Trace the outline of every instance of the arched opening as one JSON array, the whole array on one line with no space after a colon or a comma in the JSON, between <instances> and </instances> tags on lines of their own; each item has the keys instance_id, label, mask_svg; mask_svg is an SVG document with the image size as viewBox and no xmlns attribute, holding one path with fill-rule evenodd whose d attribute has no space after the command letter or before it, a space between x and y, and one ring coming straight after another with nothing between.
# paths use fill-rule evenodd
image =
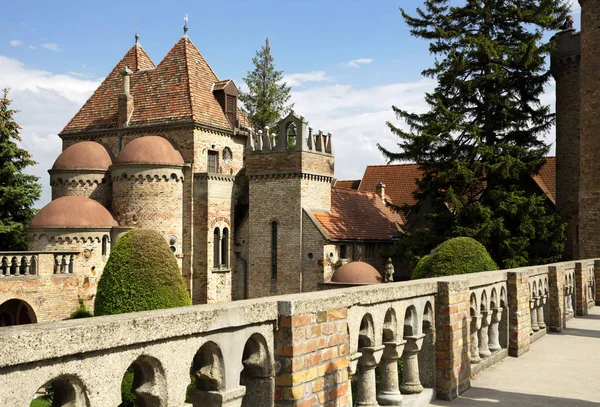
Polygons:
<instances>
[{"instance_id":1,"label":"arched opening","mask_svg":"<svg viewBox=\"0 0 600 407\"><path fill-rule=\"evenodd\" d=\"M407 308L405 313L404 326L404 337L413 336L417 335L418 331L418 324L417 315L415 307L412 305Z\"/></svg>"},{"instance_id":2,"label":"arched opening","mask_svg":"<svg viewBox=\"0 0 600 407\"><path fill-rule=\"evenodd\" d=\"M31 306L27 302L16 299L12 299L5 302L0 305L0 326L7 326L28 324L37 322L37 318Z\"/></svg>"},{"instance_id":3,"label":"arched opening","mask_svg":"<svg viewBox=\"0 0 600 407\"><path fill-rule=\"evenodd\" d=\"M194 357L190 372L191 382L188 388L188 392L187 396L190 403L195 406L205 405L211 398L211 393L225 389L225 368L222 353L219 347L213 342L206 342L198 351Z\"/></svg>"},{"instance_id":4,"label":"arched opening","mask_svg":"<svg viewBox=\"0 0 600 407\"><path fill-rule=\"evenodd\" d=\"M121 386L122 402L119 407L136 407L140 406L147 407L159 407L165 405L167 399L166 396L167 390L164 375L164 371L160 362L156 359L150 356L142 355L135 360L128 368L123 377Z\"/></svg>"},{"instance_id":5,"label":"arched opening","mask_svg":"<svg viewBox=\"0 0 600 407\"><path fill-rule=\"evenodd\" d=\"M229 266L229 233L228 228L224 228L223 231L223 235L221 241L221 264L224 268Z\"/></svg>"},{"instance_id":6,"label":"arched opening","mask_svg":"<svg viewBox=\"0 0 600 407\"><path fill-rule=\"evenodd\" d=\"M216 268L220 266L220 241L221 237L219 228L218 227L214 229L213 240L213 266Z\"/></svg>"},{"instance_id":7,"label":"arched opening","mask_svg":"<svg viewBox=\"0 0 600 407\"><path fill-rule=\"evenodd\" d=\"M418 360L419 364L419 371L421 384L425 387L435 387L436 362L435 343L435 322L433 308L431 302L427 301L423 309L422 332L424 336L422 347L420 351Z\"/></svg>"},{"instance_id":8,"label":"arched opening","mask_svg":"<svg viewBox=\"0 0 600 407\"><path fill-rule=\"evenodd\" d=\"M278 239L278 225L276 221L271 222L271 279L277 279L278 264L277 263Z\"/></svg>"},{"instance_id":9,"label":"arched opening","mask_svg":"<svg viewBox=\"0 0 600 407\"><path fill-rule=\"evenodd\" d=\"M243 368L240 379L240 385L246 386L246 391L242 401L242 407L269 407L273 405L274 401L274 376L271 367L269 351L265 340L260 334L253 334L246 343L243 351L242 362Z\"/></svg>"},{"instance_id":10,"label":"arched opening","mask_svg":"<svg viewBox=\"0 0 600 407\"><path fill-rule=\"evenodd\" d=\"M297 129L295 123L292 122L288 123L286 130L287 146L287 150L291 150L295 149L297 140Z\"/></svg>"},{"instance_id":11,"label":"arched opening","mask_svg":"<svg viewBox=\"0 0 600 407\"><path fill-rule=\"evenodd\" d=\"M107 235L104 235L102 239L102 256L106 256L108 255L108 251L109 239Z\"/></svg>"},{"instance_id":12,"label":"arched opening","mask_svg":"<svg viewBox=\"0 0 600 407\"><path fill-rule=\"evenodd\" d=\"M89 407L89 401L87 396L85 387L78 377L71 375L62 375L46 383L37 390L30 404L30 407Z\"/></svg>"}]
</instances>

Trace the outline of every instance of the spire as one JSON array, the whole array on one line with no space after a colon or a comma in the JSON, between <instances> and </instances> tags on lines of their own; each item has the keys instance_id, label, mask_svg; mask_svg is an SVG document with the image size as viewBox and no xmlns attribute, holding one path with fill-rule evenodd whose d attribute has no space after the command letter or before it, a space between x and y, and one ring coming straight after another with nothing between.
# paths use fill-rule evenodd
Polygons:
<instances>
[{"instance_id":1,"label":"spire","mask_svg":"<svg viewBox=\"0 0 600 407\"><path fill-rule=\"evenodd\" d=\"M135 46L139 46L139 35L138 31L139 25L139 21L137 17L136 19L136 23L135 40Z\"/></svg>"},{"instance_id":2,"label":"spire","mask_svg":"<svg viewBox=\"0 0 600 407\"><path fill-rule=\"evenodd\" d=\"M188 19L188 15L187 12L184 18L184 27L183 29L184 33L183 37L186 38L188 38L187 32L188 30L188 25L187 27Z\"/></svg>"}]
</instances>

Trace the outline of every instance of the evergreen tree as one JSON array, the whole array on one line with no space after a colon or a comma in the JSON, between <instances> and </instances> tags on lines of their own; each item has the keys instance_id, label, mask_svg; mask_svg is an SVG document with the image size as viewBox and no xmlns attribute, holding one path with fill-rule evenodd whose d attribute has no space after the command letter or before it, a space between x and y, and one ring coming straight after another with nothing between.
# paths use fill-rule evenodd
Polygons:
<instances>
[{"instance_id":1,"label":"evergreen tree","mask_svg":"<svg viewBox=\"0 0 600 407\"><path fill-rule=\"evenodd\" d=\"M433 205L434 213L428 217L428 228L418 233L421 255L442 241L454 236L473 237L484 245L497 263L506 268L553 261L561 257L564 246L564 227L546 197L525 190L528 180L540 170L549 148L541 138L554 123L554 115L539 100L551 76L545 59L554 45L553 41L544 41L546 31L558 31L567 16L568 8L564 0L466 0L459 5L451 6L449 0L425 0L424 7L417 9L417 17L412 17L400 9L412 35L430 41L429 50L436 58L432 67L423 71L423 75L438 80L435 90L424 97L430 109L422 114L412 113L394 106L394 113L408 125L408 131L387 122L392 132L400 138L398 153L379 147L389 162L410 160L419 164L424 172L414 196L421 203L410 209L418 211L423 202Z\"/></svg>"},{"instance_id":2,"label":"evergreen tree","mask_svg":"<svg viewBox=\"0 0 600 407\"><path fill-rule=\"evenodd\" d=\"M290 93L291 88L284 82L282 82L284 72L275 70L274 61L269 43L269 39L267 38L264 46L258 51L253 59L254 69L248 72L244 80L248 88L248 92L240 92L239 98L243 103L251 123L257 129L262 129L266 126L273 126L292 109L293 104L287 104L291 96Z\"/></svg>"},{"instance_id":3,"label":"evergreen tree","mask_svg":"<svg viewBox=\"0 0 600 407\"><path fill-rule=\"evenodd\" d=\"M8 89L4 89L2 98L0 98L0 250L25 250L27 247L25 227L30 223L35 213L33 206L34 202L40 198L41 188L37 177L23 173L24 168L38 164L31 159L31 155L26 150L19 148L15 141L21 141L19 134L21 127L14 121L13 117L16 111L9 108L11 102L8 98Z\"/></svg>"}]
</instances>

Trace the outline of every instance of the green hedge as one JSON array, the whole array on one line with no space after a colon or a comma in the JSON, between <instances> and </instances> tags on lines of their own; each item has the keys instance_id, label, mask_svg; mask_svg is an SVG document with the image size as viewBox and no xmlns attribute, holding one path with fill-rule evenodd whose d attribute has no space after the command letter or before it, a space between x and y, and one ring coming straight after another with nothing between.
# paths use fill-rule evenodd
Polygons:
<instances>
[{"instance_id":1,"label":"green hedge","mask_svg":"<svg viewBox=\"0 0 600 407\"><path fill-rule=\"evenodd\" d=\"M135 229L123 235L118 241L113 248L98 284L94 310L96 316L178 307L192 304L176 260L168 244L162 235L155 231L142 229Z\"/></svg>"},{"instance_id":2,"label":"green hedge","mask_svg":"<svg viewBox=\"0 0 600 407\"><path fill-rule=\"evenodd\" d=\"M498 269L497 265L492 259L482 244L472 238L464 237L457 237L444 242L432 250L430 254L421 258L413 272L412 279L416 279L447 276L494 270Z\"/></svg>"}]
</instances>

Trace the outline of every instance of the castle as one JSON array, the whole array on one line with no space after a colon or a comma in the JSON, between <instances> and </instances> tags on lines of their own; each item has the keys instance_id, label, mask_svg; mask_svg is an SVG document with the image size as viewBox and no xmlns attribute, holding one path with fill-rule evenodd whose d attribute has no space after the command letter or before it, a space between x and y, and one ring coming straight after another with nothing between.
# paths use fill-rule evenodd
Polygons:
<instances>
[{"instance_id":1,"label":"castle","mask_svg":"<svg viewBox=\"0 0 600 407\"><path fill-rule=\"evenodd\" d=\"M44 321L67 317L81 299L92 307L95 289L112 247L121 234L134 227L157 230L164 236L176 257L194 303L226 302L238 299L318 290L331 286L382 281L374 267L384 269L378 251L402 232L402 218L386 207L383 187L376 194L333 188L334 155L332 134L311 128L306 119L291 112L276 128L254 131L238 105L238 89L232 80L220 80L187 35L187 27L183 36L156 66L141 46L137 34L135 43L60 134L64 149L49 171L53 200L39 211L28 230L29 252L40 253L36 256L1 256L0 274L7 277L42 272L42 253L55 253L52 274L68 274L73 280L41 285L13 280L12 288L0 289L0 304L16 294L29 305L28 312L37 316L22 319ZM350 260L365 260L364 281L333 275L339 267Z\"/></svg>"}]
</instances>

